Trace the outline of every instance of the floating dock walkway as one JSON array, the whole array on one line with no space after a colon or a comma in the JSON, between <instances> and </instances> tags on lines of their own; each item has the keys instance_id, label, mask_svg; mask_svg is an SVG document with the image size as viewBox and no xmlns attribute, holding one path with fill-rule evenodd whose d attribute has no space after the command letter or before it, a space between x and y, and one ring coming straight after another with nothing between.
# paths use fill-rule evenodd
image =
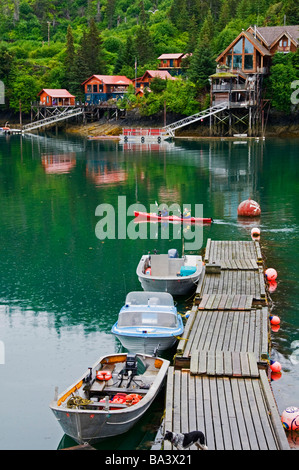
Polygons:
<instances>
[{"instance_id":1,"label":"floating dock walkway","mask_svg":"<svg viewBox=\"0 0 299 470\"><path fill-rule=\"evenodd\" d=\"M209 450L286 450L290 449L271 388L269 378L270 328L261 249L258 241L214 241L208 239L205 252L205 272L197 288L189 318L186 323L183 338L179 341L173 365L169 369L167 378L165 412L163 425L164 431L183 432L202 430L205 434ZM164 441L163 450L171 450L172 446L170 442ZM190 450L197 450L194 445Z\"/></svg>"}]
</instances>

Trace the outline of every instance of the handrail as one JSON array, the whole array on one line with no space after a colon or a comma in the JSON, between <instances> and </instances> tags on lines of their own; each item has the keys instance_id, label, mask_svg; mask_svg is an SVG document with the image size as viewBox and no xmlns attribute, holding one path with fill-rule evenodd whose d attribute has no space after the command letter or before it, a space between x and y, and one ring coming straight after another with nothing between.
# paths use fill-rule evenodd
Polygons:
<instances>
[{"instance_id":1,"label":"handrail","mask_svg":"<svg viewBox=\"0 0 299 470\"><path fill-rule=\"evenodd\" d=\"M35 129L63 120L79 115L83 113L83 109L81 108L77 108L69 110L64 110L60 113L49 117L44 119L29 123L23 126L22 130L27 131Z\"/></svg>"},{"instance_id":2,"label":"handrail","mask_svg":"<svg viewBox=\"0 0 299 470\"><path fill-rule=\"evenodd\" d=\"M181 120L175 122L166 126L164 126L165 133L169 133L171 136L175 136L173 131L179 128L189 124L195 122L200 119L203 119L212 115L220 112L228 108L229 104L227 101L225 101L206 109L193 115L187 117Z\"/></svg>"}]
</instances>

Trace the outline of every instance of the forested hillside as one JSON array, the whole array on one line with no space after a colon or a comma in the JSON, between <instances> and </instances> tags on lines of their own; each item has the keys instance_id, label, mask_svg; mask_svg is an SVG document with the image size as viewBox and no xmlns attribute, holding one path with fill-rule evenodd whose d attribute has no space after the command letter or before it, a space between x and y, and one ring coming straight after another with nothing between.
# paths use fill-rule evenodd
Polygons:
<instances>
[{"instance_id":1,"label":"forested hillside","mask_svg":"<svg viewBox=\"0 0 299 470\"><path fill-rule=\"evenodd\" d=\"M179 84L169 86L167 101L168 108L176 112L190 113L205 105L205 97L208 90L208 77L215 69L215 58L240 32L251 24L267 26L286 24L299 24L299 0L217 0L0 0L1 21L0 26L0 79L5 83L7 104L0 106L18 110L21 99L23 112L29 111L31 102L42 88L67 88L79 98L82 91L80 85L91 74L122 74L134 79L136 57L139 77L147 69L156 69L158 56L163 53L180 52L189 52L193 54L183 80L178 80ZM144 113L150 114L160 109L161 101L157 92L151 98ZM298 77L298 56L296 60L289 59L282 65L292 68L292 76Z\"/></svg>"}]
</instances>

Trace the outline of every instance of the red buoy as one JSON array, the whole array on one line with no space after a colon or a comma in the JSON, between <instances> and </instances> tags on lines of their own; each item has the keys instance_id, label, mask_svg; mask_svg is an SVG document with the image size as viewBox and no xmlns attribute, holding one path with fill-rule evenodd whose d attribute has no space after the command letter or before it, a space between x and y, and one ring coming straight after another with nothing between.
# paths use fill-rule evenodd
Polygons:
<instances>
[{"instance_id":1,"label":"red buoy","mask_svg":"<svg viewBox=\"0 0 299 470\"><path fill-rule=\"evenodd\" d=\"M260 216L261 212L261 208L257 202L249 198L249 199L244 201L240 203L237 210L238 216L249 217L255 217Z\"/></svg>"}]
</instances>

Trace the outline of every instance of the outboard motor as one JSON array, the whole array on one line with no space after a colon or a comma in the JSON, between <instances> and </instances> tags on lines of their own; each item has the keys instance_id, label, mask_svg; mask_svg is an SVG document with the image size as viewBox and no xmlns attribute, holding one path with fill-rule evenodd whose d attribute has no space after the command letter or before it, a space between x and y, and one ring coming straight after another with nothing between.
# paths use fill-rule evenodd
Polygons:
<instances>
[{"instance_id":1,"label":"outboard motor","mask_svg":"<svg viewBox=\"0 0 299 470\"><path fill-rule=\"evenodd\" d=\"M169 249L168 252L168 257L171 258L178 258L178 250L176 249Z\"/></svg>"},{"instance_id":2,"label":"outboard motor","mask_svg":"<svg viewBox=\"0 0 299 470\"><path fill-rule=\"evenodd\" d=\"M136 355L132 354L127 354L125 369L126 375L130 375L129 374L130 371L133 376L137 374L137 362Z\"/></svg>"}]
</instances>

